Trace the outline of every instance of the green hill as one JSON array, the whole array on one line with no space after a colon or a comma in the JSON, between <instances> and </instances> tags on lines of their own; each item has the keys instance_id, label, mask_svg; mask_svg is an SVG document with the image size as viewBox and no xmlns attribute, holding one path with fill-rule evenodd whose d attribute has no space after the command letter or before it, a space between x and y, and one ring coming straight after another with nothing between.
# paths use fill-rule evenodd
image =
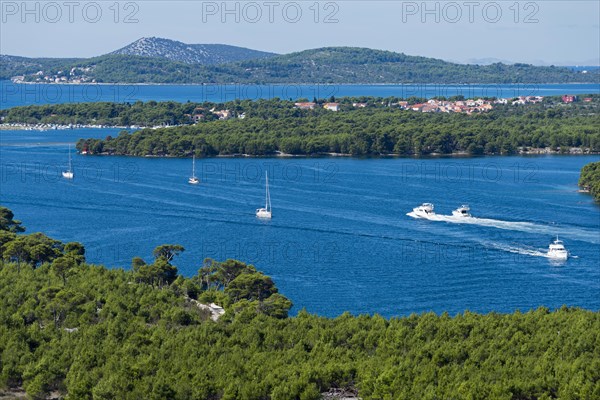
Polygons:
<instances>
[{"instance_id":1,"label":"green hill","mask_svg":"<svg viewBox=\"0 0 600 400\"><path fill-rule=\"evenodd\" d=\"M564 68L550 67L540 67L524 64L507 65L499 63L485 66L456 64L437 59L407 55L400 53L362 48L338 47L331 47L304 51L275 57L268 60L249 60L233 66L224 66L225 70L232 74L240 74L249 80L260 82L271 82L360 83L432 83L449 84L472 83L531 83L584 81L590 78Z\"/></svg>"},{"instance_id":2,"label":"green hill","mask_svg":"<svg viewBox=\"0 0 600 400\"><path fill-rule=\"evenodd\" d=\"M192 84L214 83L219 84L232 83L255 84L291 83L306 84L372 84L383 83L478 84L541 83L598 82L598 72L580 73L561 67L546 67L523 64L506 65L499 63L484 66L458 64L431 58L411 56L400 53L362 48L340 47L329 47L270 57L213 65L192 64L175 61L162 57L148 57L112 54L88 59L67 60L55 59L26 59L4 55L0 77L5 79L19 75L26 75L26 81L35 81L44 78L33 74L39 71L54 78L73 79L69 74L76 67L89 69L81 73L90 81L109 83L171 83Z\"/></svg>"}]
</instances>

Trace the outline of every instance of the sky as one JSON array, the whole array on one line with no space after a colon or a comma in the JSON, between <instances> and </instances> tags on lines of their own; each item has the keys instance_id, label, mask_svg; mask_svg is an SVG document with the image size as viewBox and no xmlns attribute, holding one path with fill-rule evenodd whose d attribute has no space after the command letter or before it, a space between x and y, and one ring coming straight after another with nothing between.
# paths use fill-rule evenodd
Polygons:
<instances>
[{"instance_id":1,"label":"sky","mask_svg":"<svg viewBox=\"0 0 600 400\"><path fill-rule=\"evenodd\" d=\"M353 46L387 50L463 63L484 63L491 60L532 63L538 65L598 65L600 56L600 1L501 1L315 1L167 1L90 1L68 0L30 2L0 0L0 53L32 57L89 57L108 53L143 37L161 37L189 43L221 43L280 53L330 46Z\"/></svg>"}]
</instances>

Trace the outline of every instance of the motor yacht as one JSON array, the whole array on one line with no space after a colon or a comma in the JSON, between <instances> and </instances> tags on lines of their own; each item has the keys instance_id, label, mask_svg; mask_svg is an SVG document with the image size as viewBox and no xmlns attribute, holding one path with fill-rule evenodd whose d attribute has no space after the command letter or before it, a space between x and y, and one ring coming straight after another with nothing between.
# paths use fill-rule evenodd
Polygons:
<instances>
[{"instance_id":1,"label":"motor yacht","mask_svg":"<svg viewBox=\"0 0 600 400\"><path fill-rule=\"evenodd\" d=\"M547 254L548 257L553 259L566 260L568 257L568 252L564 246L564 245L563 241L559 240L558 235L556 239L549 246L549 248Z\"/></svg>"},{"instance_id":2,"label":"motor yacht","mask_svg":"<svg viewBox=\"0 0 600 400\"><path fill-rule=\"evenodd\" d=\"M433 215L435 215L434 209L434 205L430 203L423 203L423 204L413 209L413 212L416 217L425 218L427 218Z\"/></svg>"},{"instance_id":3,"label":"motor yacht","mask_svg":"<svg viewBox=\"0 0 600 400\"><path fill-rule=\"evenodd\" d=\"M471 214L469 213L470 209L468 205L462 205L462 206L452 211L452 215L456 217L471 217Z\"/></svg>"}]
</instances>

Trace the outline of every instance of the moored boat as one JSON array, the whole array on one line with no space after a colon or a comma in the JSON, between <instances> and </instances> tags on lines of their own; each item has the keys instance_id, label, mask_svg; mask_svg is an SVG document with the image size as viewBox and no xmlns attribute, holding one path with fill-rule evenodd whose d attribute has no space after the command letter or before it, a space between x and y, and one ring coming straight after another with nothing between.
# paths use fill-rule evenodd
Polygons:
<instances>
[{"instance_id":1,"label":"moored boat","mask_svg":"<svg viewBox=\"0 0 600 400\"><path fill-rule=\"evenodd\" d=\"M268 173L265 174L266 180L266 185L265 202L265 206L264 208L260 208L256 210L256 215L258 218L265 219L271 219L272 217L271 202L269 189L268 178Z\"/></svg>"},{"instance_id":2,"label":"moored boat","mask_svg":"<svg viewBox=\"0 0 600 400\"><path fill-rule=\"evenodd\" d=\"M196 177L195 172L195 153L193 156L192 174L188 181L189 184L195 184L193 185L199 184L200 180Z\"/></svg>"},{"instance_id":3,"label":"moored boat","mask_svg":"<svg viewBox=\"0 0 600 400\"><path fill-rule=\"evenodd\" d=\"M71 152L71 146L69 143L68 151L69 159L69 163L67 171L62 171L62 174L63 178L68 179L73 179L74 177L74 173L72 169Z\"/></svg>"}]
</instances>

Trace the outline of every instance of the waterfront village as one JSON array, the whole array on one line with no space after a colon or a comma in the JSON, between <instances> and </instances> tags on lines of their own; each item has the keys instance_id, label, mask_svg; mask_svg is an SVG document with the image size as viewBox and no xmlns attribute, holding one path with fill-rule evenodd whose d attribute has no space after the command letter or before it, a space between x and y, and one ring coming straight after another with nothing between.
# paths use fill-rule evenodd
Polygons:
<instances>
[{"instance_id":1,"label":"waterfront village","mask_svg":"<svg viewBox=\"0 0 600 400\"><path fill-rule=\"evenodd\" d=\"M495 105L523 105L540 103L544 100L544 96L521 96L513 98L491 98L465 99L458 96L459 100L431 99L421 103L413 103L408 101L384 102L373 103L361 102L299 102L294 103L294 107L301 110L313 110L320 108L333 112L372 107L395 107L400 109L426 113L458 113L471 114L487 112L493 109ZM185 114L191 124L198 123L208 120L228 120L233 118L242 119L246 118L246 112L237 113L228 109L218 110L214 107L209 109L199 106L190 114ZM105 128L109 126L99 124L71 124L67 125L47 124L8 123L4 121L5 117L0 116L0 129L52 130L59 129L90 128ZM564 95L560 100L566 104L580 101L578 95ZM115 126L118 128L129 129L139 129L145 126L130 125L132 126ZM155 129L171 126L178 126L169 124L149 127ZM592 102L592 98L582 98L582 102Z\"/></svg>"},{"instance_id":2,"label":"waterfront village","mask_svg":"<svg viewBox=\"0 0 600 400\"><path fill-rule=\"evenodd\" d=\"M412 104L407 101L402 101L386 103L382 102L381 105L419 112L430 113L462 113L469 114L485 112L492 110L494 106L502 104L520 105L540 103L544 100L544 96L520 96L515 98L471 99L462 99L453 101L437 99L431 99L423 103ZM294 107L303 110L313 110L320 107L327 110L335 112L344 110L369 107L370 103L362 102L345 103L331 102L320 103L314 102L295 102ZM216 110L213 108L208 111L221 120L225 120L236 117L242 119L246 117L246 113L241 113L236 115L230 110ZM198 122L204 120L208 114L206 110L201 107L197 107L194 111L194 113L189 115L193 122ZM578 101L578 97L574 95L566 95L561 98L564 103L570 103ZM591 102L592 98L584 98L584 102Z\"/></svg>"},{"instance_id":3,"label":"waterfront village","mask_svg":"<svg viewBox=\"0 0 600 400\"><path fill-rule=\"evenodd\" d=\"M386 104L391 107L397 107L402 109L428 113L435 113L439 112L450 113L464 113L468 114L484 112L492 110L494 105L503 104L520 105L540 103L544 100L544 96L520 96L515 98L471 99L462 99L453 101L438 99L431 99L423 103L411 104L407 101L400 101ZM314 109L320 105L314 102L297 102L294 107L306 110ZM339 111L342 105L339 103L330 102L322 104L322 107L331 111ZM578 101L578 96L574 95L566 95L561 97L564 103L572 103ZM352 103L352 108L363 108L368 106L368 103ZM592 98L584 98L583 102L591 102Z\"/></svg>"},{"instance_id":4,"label":"waterfront village","mask_svg":"<svg viewBox=\"0 0 600 400\"><path fill-rule=\"evenodd\" d=\"M425 113L462 113L469 114L486 112L492 110L495 105L520 105L541 103L545 98L542 96L520 96L515 98L471 99L462 99L453 101L438 99L431 99L421 103L412 104L407 101L400 101L392 103L380 103L385 106ZM320 107L333 112L355 108L365 108L371 105L365 102L354 102L350 104L334 102L316 103L318 102L295 102L294 107L303 110L313 110ZM209 111L221 120L225 120L236 117L242 119L246 117L246 113L242 113L236 116L231 110L222 110L216 111L214 108ZM198 107L190 117L194 122L198 122L204 119L207 114L203 107ZM563 103L572 103L579 100L577 95L566 95L562 97ZM592 98L584 98L583 102L591 102Z\"/></svg>"},{"instance_id":5,"label":"waterfront village","mask_svg":"<svg viewBox=\"0 0 600 400\"><path fill-rule=\"evenodd\" d=\"M464 113L468 114L484 112L493 109L493 104L533 104L543 101L543 96L522 96L514 99L508 99L504 98L492 100L476 99L468 99L453 101L431 99L424 103L410 104L406 101L400 101L393 103L388 103L387 106L413 111L431 113L435 112L456 113ZM345 109L360 108L365 108L370 105L367 103L358 103L344 104L336 102L328 102L321 104L314 102L295 102L294 107L303 110L313 110L320 107L330 111L335 112ZM241 113L236 115L230 110L215 110L214 108L207 111L202 107L197 107L194 111L194 113L189 115L192 121L196 123L204 120L209 113L214 115L220 120L225 120L236 117L242 119L246 117L246 113Z\"/></svg>"}]
</instances>

